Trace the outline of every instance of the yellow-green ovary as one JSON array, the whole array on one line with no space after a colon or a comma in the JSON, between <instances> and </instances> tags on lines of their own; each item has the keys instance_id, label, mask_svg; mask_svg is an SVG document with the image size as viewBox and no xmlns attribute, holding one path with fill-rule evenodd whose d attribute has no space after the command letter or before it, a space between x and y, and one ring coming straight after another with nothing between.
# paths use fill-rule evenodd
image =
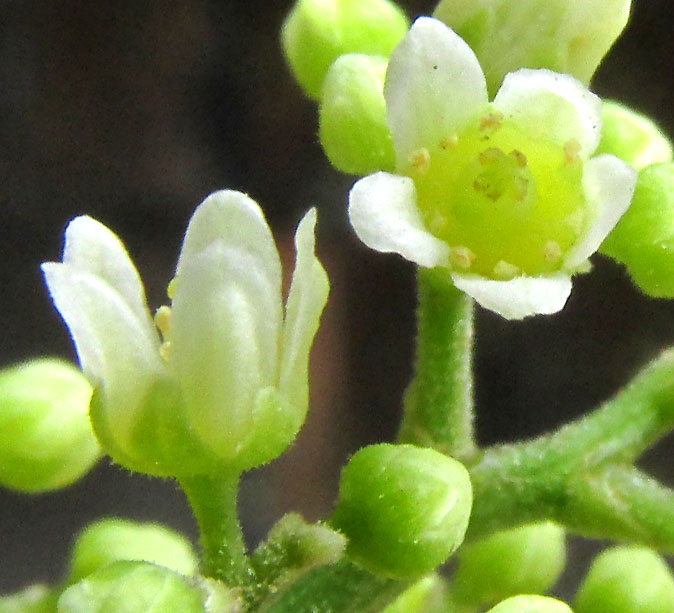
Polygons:
<instances>
[{"instance_id":1,"label":"yellow-green ovary","mask_svg":"<svg viewBox=\"0 0 674 613\"><path fill-rule=\"evenodd\" d=\"M579 145L574 139L560 146L542 136L521 130L497 111L489 109L461 133L444 135L436 143L412 153L404 169L415 181L419 206L427 228L452 248L451 265L455 269L497 279L508 279L522 274L537 275L561 269L564 255L583 233L588 221L582 185L582 160L578 157Z\"/></svg>"}]
</instances>

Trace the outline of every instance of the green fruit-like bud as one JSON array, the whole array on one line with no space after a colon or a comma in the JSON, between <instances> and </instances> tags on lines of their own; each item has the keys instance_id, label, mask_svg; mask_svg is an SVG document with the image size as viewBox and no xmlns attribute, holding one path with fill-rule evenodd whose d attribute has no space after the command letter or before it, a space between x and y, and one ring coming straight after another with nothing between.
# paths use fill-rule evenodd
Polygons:
<instances>
[{"instance_id":1,"label":"green fruit-like bud","mask_svg":"<svg viewBox=\"0 0 674 613\"><path fill-rule=\"evenodd\" d=\"M54 593L45 585L33 585L17 593L6 596L0 597L0 613L53 613L55 609L56 597Z\"/></svg>"},{"instance_id":2,"label":"green fruit-like bud","mask_svg":"<svg viewBox=\"0 0 674 613\"><path fill-rule=\"evenodd\" d=\"M481 63L492 95L496 93L505 75L520 68L544 68L571 75L588 84L599 64L626 25L629 14L631 0L547 0L543 3L539 0L441 0L433 15L455 30L473 49Z\"/></svg>"},{"instance_id":3,"label":"green fruit-like bud","mask_svg":"<svg viewBox=\"0 0 674 613\"><path fill-rule=\"evenodd\" d=\"M373 573L394 578L413 578L425 575L444 562L463 541L472 505L472 489L468 473L461 463L434 450L405 445L380 444L363 448L354 455L342 472L340 487L340 498L333 519L334 525L344 532L348 540L347 552L354 561Z\"/></svg>"},{"instance_id":4,"label":"green fruit-like bud","mask_svg":"<svg viewBox=\"0 0 674 613\"><path fill-rule=\"evenodd\" d=\"M78 537L72 551L70 575L67 583L75 583L111 563L122 560L133 560L149 562L160 565L188 576L196 573L198 569L198 560L192 546L186 538L176 532L158 524L143 524L121 519L105 519L89 525Z\"/></svg>"},{"instance_id":5,"label":"green fruit-like bud","mask_svg":"<svg viewBox=\"0 0 674 613\"><path fill-rule=\"evenodd\" d=\"M52 359L40 359L0 371L0 484L23 492L40 492L64 487L78 480L95 464L101 453L89 421L88 412L91 388L81 372L66 362Z\"/></svg>"},{"instance_id":6,"label":"green fruit-like bud","mask_svg":"<svg viewBox=\"0 0 674 613\"><path fill-rule=\"evenodd\" d=\"M573 613L569 606L561 601L551 598L533 595L522 595L507 599L488 611L487 613Z\"/></svg>"},{"instance_id":7,"label":"green fruit-like bud","mask_svg":"<svg viewBox=\"0 0 674 613\"><path fill-rule=\"evenodd\" d=\"M628 210L601 246L600 251L626 265L635 283L647 294L654 297L674 298L674 163L667 163L649 166L640 172L632 202Z\"/></svg>"},{"instance_id":8,"label":"green fruit-like bud","mask_svg":"<svg viewBox=\"0 0 674 613\"><path fill-rule=\"evenodd\" d=\"M576 597L574 607L577 613L662 613L674 611L674 580L665 560L654 552L645 548L632 546L622 546L610 549L604 552L595 559Z\"/></svg>"},{"instance_id":9,"label":"green fruit-like bud","mask_svg":"<svg viewBox=\"0 0 674 613\"><path fill-rule=\"evenodd\" d=\"M190 580L169 569L143 562L122 561L106 566L64 591L59 600L57 608L58 613L205 613L211 611L222 613L233 613L238 610L234 601L223 585L211 580ZM215 601L219 606L212 606Z\"/></svg>"},{"instance_id":10,"label":"green fruit-like bud","mask_svg":"<svg viewBox=\"0 0 674 613\"><path fill-rule=\"evenodd\" d=\"M282 42L284 51L297 81L309 97L319 100L324 79L330 65L341 55L351 53L388 56L407 31L409 23L403 12L393 3L388 0L298 0L282 27Z\"/></svg>"},{"instance_id":11,"label":"green fruit-like bud","mask_svg":"<svg viewBox=\"0 0 674 613\"><path fill-rule=\"evenodd\" d=\"M384 80L388 62L385 57L356 54L347 54L337 59L329 69L324 82L323 95L319 110L319 134L322 146L330 162L340 171L358 175L365 175L381 170L393 171L395 167L395 155L391 133L386 122L386 106L383 93Z\"/></svg>"},{"instance_id":12,"label":"green fruit-like bud","mask_svg":"<svg viewBox=\"0 0 674 613\"><path fill-rule=\"evenodd\" d=\"M565 533L562 528L550 522L529 525L498 533L480 541L466 546L460 551L460 563L452 584L454 600L458 603L477 606L494 604L508 597L520 594L533 594L544 593L555 584L565 566L566 552Z\"/></svg>"},{"instance_id":13,"label":"green fruit-like bud","mask_svg":"<svg viewBox=\"0 0 674 613\"><path fill-rule=\"evenodd\" d=\"M612 154L627 162L639 170L651 164L672 161L672 144L666 136L650 118L614 101L606 100L603 104L602 116L603 120L602 138L596 153L607 153Z\"/></svg>"}]
</instances>

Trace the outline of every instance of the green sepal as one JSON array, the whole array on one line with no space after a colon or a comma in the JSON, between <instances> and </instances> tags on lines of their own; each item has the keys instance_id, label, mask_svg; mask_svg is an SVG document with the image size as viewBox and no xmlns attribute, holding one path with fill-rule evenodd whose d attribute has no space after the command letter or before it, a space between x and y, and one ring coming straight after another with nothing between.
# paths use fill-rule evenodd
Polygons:
<instances>
[{"instance_id":1,"label":"green sepal","mask_svg":"<svg viewBox=\"0 0 674 613\"><path fill-rule=\"evenodd\" d=\"M416 579L432 571L446 560L462 543L467 526L472 504L472 490L468 472L459 462L434 450L407 445L378 444L363 448L354 455L342 472L338 505L331 521L348 538L347 553L350 558L373 574L398 579Z\"/></svg>"},{"instance_id":2,"label":"green sepal","mask_svg":"<svg viewBox=\"0 0 674 613\"><path fill-rule=\"evenodd\" d=\"M320 100L325 76L332 63L341 55L351 53L388 56L408 30L409 23L403 11L390 0L298 0L283 25L281 34L283 49L296 79L307 95L316 100Z\"/></svg>"},{"instance_id":3,"label":"green sepal","mask_svg":"<svg viewBox=\"0 0 674 613\"><path fill-rule=\"evenodd\" d=\"M652 550L633 546L621 546L606 550L595 559L576 596L574 607L577 613L664 613L674 611L674 578L665 560Z\"/></svg>"},{"instance_id":4,"label":"green sepal","mask_svg":"<svg viewBox=\"0 0 674 613\"><path fill-rule=\"evenodd\" d=\"M611 100L604 100L602 110L602 138L595 154L609 153L616 156L639 170L652 164L672 161L672 143L654 122L648 117L631 109L627 106Z\"/></svg>"},{"instance_id":5,"label":"green sepal","mask_svg":"<svg viewBox=\"0 0 674 613\"><path fill-rule=\"evenodd\" d=\"M28 587L16 593L0 597L0 613L54 613L58 595L45 585L37 584Z\"/></svg>"},{"instance_id":6,"label":"green sepal","mask_svg":"<svg viewBox=\"0 0 674 613\"><path fill-rule=\"evenodd\" d=\"M462 605L483 606L493 605L506 598L520 594L544 594L555 584L564 568L566 559L565 531L559 526L551 522L541 522L498 533L474 543L468 544L461 548L459 566L452 582L452 596L454 601Z\"/></svg>"},{"instance_id":7,"label":"green sepal","mask_svg":"<svg viewBox=\"0 0 674 613\"><path fill-rule=\"evenodd\" d=\"M573 613L569 606L561 601L555 599L542 596L532 595L520 595L508 599L500 603L486 613Z\"/></svg>"},{"instance_id":8,"label":"green sepal","mask_svg":"<svg viewBox=\"0 0 674 613\"><path fill-rule=\"evenodd\" d=\"M626 265L628 271L639 288L650 296L662 298L674 298L674 163L669 162L649 166L640 171L632 203L617 225L600 247L601 252Z\"/></svg>"},{"instance_id":9,"label":"green sepal","mask_svg":"<svg viewBox=\"0 0 674 613\"><path fill-rule=\"evenodd\" d=\"M239 609L235 597L229 594L224 585L208 580L189 579L169 569L144 562L130 561L118 561L103 568L65 590L58 601L57 609L58 613L151 613L233 613ZM219 603L217 608L212 605L213 601Z\"/></svg>"},{"instance_id":10,"label":"green sepal","mask_svg":"<svg viewBox=\"0 0 674 613\"><path fill-rule=\"evenodd\" d=\"M323 149L330 162L340 171L356 175L365 175L381 170L394 172L396 161L392 138L386 119L386 105L383 92L384 82L388 62L385 57L359 54L346 54L337 59L328 70L323 87L323 94L319 109L319 135Z\"/></svg>"},{"instance_id":11,"label":"green sepal","mask_svg":"<svg viewBox=\"0 0 674 613\"><path fill-rule=\"evenodd\" d=\"M116 518L110 518L95 522L86 527L78 537L72 549L69 575L67 580L67 584L73 584L111 563L122 560L133 561L144 561L163 566L187 576L196 574L199 562L190 542L182 535L168 528L158 524L142 523Z\"/></svg>"}]
</instances>

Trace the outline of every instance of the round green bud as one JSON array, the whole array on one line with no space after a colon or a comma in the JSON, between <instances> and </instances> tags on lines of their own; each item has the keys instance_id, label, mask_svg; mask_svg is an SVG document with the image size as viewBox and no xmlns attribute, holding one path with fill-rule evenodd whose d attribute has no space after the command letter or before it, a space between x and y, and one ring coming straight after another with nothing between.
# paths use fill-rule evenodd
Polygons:
<instances>
[{"instance_id":1,"label":"round green bud","mask_svg":"<svg viewBox=\"0 0 674 613\"><path fill-rule=\"evenodd\" d=\"M617 225L602 244L600 251L626 265L631 276L640 289L650 296L668 298L674 297L674 162L649 166L640 171L632 203Z\"/></svg>"},{"instance_id":2,"label":"round green bud","mask_svg":"<svg viewBox=\"0 0 674 613\"><path fill-rule=\"evenodd\" d=\"M595 559L576 596L574 607L577 613L662 613L674 611L674 579L665 560L653 551L638 546L621 546L606 550Z\"/></svg>"},{"instance_id":3,"label":"round green bud","mask_svg":"<svg viewBox=\"0 0 674 613\"><path fill-rule=\"evenodd\" d=\"M520 594L531 594L544 593L555 584L564 568L566 557L565 531L553 522L543 522L497 533L480 541L463 547L460 553L460 562L452 583L453 598L457 603L477 606L494 604L508 597Z\"/></svg>"},{"instance_id":4,"label":"round green bud","mask_svg":"<svg viewBox=\"0 0 674 613\"><path fill-rule=\"evenodd\" d=\"M573 613L569 606L561 601L548 597L533 595L521 595L504 600L486 613Z\"/></svg>"},{"instance_id":5,"label":"round green bud","mask_svg":"<svg viewBox=\"0 0 674 613\"><path fill-rule=\"evenodd\" d=\"M409 22L400 8L388 0L298 0L282 27L282 43L285 54L298 82L308 96L316 100L320 99L324 79L330 65L341 55L351 53L388 56L408 30Z\"/></svg>"},{"instance_id":6,"label":"round green bud","mask_svg":"<svg viewBox=\"0 0 674 613\"><path fill-rule=\"evenodd\" d=\"M39 492L57 489L70 485L89 471L102 454L90 424L88 410L92 389L80 371L69 364L55 359L40 359L0 371L0 484L12 489L27 492Z\"/></svg>"},{"instance_id":7,"label":"round green bud","mask_svg":"<svg viewBox=\"0 0 674 613\"><path fill-rule=\"evenodd\" d=\"M472 489L468 473L461 463L434 450L407 445L379 444L363 448L354 455L342 472L338 504L332 522L348 538L347 554L357 563L370 572L392 578L409 579L425 575L444 562L462 543L468 523L472 504Z\"/></svg>"},{"instance_id":8,"label":"round green bud","mask_svg":"<svg viewBox=\"0 0 674 613\"><path fill-rule=\"evenodd\" d=\"M602 116L603 122L602 137L596 154L607 153L612 154L629 163L638 170L652 164L672 161L672 144L666 136L650 118L614 101L606 100L603 104Z\"/></svg>"},{"instance_id":9,"label":"round green bud","mask_svg":"<svg viewBox=\"0 0 674 613\"><path fill-rule=\"evenodd\" d=\"M629 15L631 0L547 0L543 3L539 0L441 0L432 15L445 23L459 34L472 48L479 60L486 76L490 93L494 95L507 73L523 68L546 68L557 72L569 74L588 84L597 67L626 25Z\"/></svg>"},{"instance_id":10,"label":"round green bud","mask_svg":"<svg viewBox=\"0 0 674 613\"><path fill-rule=\"evenodd\" d=\"M220 613L232 613L236 611L234 602L223 585L213 581L190 580L169 569L144 562L120 561L103 568L65 590L58 601L57 609L58 613L202 613L216 610ZM218 608L212 606L213 600L218 601Z\"/></svg>"},{"instance_id":11,"label":"round green bud","mask_svg":"<svg viewBox=\"0 0 674 613\"><path fill-rule=\"evenodd\" d=\"M190 543L185 537L174 531L158 524L144 524L121 519L105 519L89 525L78 537L72 551L68 584L75 583L111 563L122 560L144 561L160 565L188 576L196 574L198 569L198 559Z\"/></svg>"},{"instance_id":12,"label":"round green bud","mask_svg":"<svg viewBox=\"0 0 674 613\"><path fill-rule=\"evenodd\" d=\"M57 597L46 585L34 585L20 591L20 592L6 596L0 597L0 613L53 613L55 609L55 605Z\"/></svg>"},{"instance_id":13,"label":"round green bud","mask_svg":"<svg viewBox=\"0 0 674 613\"><path fill-rule=\"evenodd\" d=\"M324 82L323 95L319 109L319 134L322 146L330 162L340 171L357 175L366 175L381 170L394 171L396 161L391 134L386 121L386 105L383 93L384 81L388 62L385 57L357 54L346 54L337 59L329 69Z\"/></svg>"}]
</instances>

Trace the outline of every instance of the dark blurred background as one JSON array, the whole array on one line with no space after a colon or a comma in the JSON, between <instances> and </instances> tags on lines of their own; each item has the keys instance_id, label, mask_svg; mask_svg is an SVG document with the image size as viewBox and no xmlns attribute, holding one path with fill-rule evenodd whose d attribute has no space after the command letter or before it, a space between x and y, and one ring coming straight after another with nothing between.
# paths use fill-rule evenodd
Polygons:
<instances>
[{"instance_id":1,"label":"dark blurred background","mask_svg":"<svg viewBox=\"0 0 674 613\"><path fill-rule=\"evenodd\" d=\"M306 426L291 452L273 464L246 477L241 500L244 526L253 544L283 512L296 509L312 520L330 513L341 465L360 445L393 438L412 358L415 296L413 268L399 258L372 253L356 241L346 221L346 196L354 179L332 170L318 145L316 106L302 96L283 62L278 39L280 25L291 5L290 0L82 2L75 0L4 0L0 5L0 305L3 325L0 337L0 366L46 354L75 358L71 342L43 286L38 263L60 258L64 226L71 217L86 212L105 222L124 239L145 280L151 307L163 304L186 223L194 207L212 190L224 187L245 190L262 204L290 265L293 227L308 206L319 206L319 254L331 278L332 295L316 345L312 369L312 409ZM484 312L478 313L476 358L478 433L483 444L533 436L582 414L610 395L646 362L674 340L674 303L640 296L620 266L595 256L595 271L578 279L565 312L516 324ZM23 496L0 489L0 594L34 581L52 581L61 576L73 534L94 518L111 515L163 522L196 537L195 527L184 499L174 484L127 473L105 460L81 482L57 495ZM671 0L636 0L631 24L596 76L593 88L600 95L617 98L655 117L669 134L674 134L674 42ZM664 442L644 458L643 465L662 480L674 484L673 446ZM576 556L563 585L571 584L587 565L588 550L574 541ZM409 0L402 3L411 18L432 11L431 1Z\"/></svg>"}]
</instances>

